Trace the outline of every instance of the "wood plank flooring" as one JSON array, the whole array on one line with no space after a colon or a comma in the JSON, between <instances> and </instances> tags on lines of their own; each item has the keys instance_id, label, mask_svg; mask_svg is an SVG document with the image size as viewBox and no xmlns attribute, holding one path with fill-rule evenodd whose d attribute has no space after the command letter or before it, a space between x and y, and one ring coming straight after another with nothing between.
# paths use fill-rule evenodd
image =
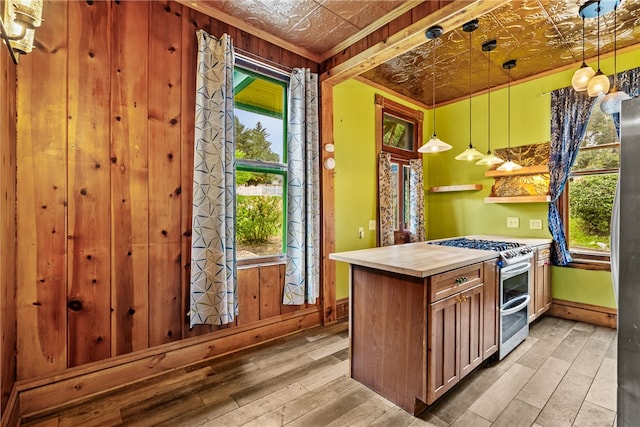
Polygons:
<instances>
[{"instance_id":1,"label":"wood plank flooring","mask_svg":"<svg viewBox=\"0 0 640 427\"><path fill-rule=\"evenodd\" d=\"M348 325L344 323L314 329L229 356L175 371L119 391L53 412L21 420L23 426L257 426L474 426L533 426L540 427L585 426L602 427L615 425L617 344L615 330L547 316L532 324L529 338L501 361L485 364L470 375L417 419L348 376Z\"/></svg>"}]
</instances>

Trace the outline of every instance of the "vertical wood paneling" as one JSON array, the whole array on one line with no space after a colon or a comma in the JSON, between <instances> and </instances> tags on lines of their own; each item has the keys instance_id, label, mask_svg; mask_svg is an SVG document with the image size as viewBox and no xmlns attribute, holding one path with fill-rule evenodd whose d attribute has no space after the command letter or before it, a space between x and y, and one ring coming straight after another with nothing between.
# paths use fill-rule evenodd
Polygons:
<instances>
[{"instance_id":1,"label":"vertical wood paneling","mask_svg":"<svg viewBox=\"0 0 640 427\"><path fill-rule=\"evenodd\" d=\"M280 315L280 307L282 302L283 284L282 286L283 280L280 274L280 265L266 265L259 268L260 315L260 319L264 319L275 316Z\"/></svg>"},{"instance_id":2,"label":"vertical wood paneling","mask_svg":"<svg viewBox=\"0 0 640 427\"><path fill-rule=\"evenodd\" d=\"M181 339L183 318L186 308L182 307L181 280L181 195L181 84L182 58L181 47L182 33L181 5L164 1L150 2L149 51L149 119L148 123L149 141L149 280L150 346Z\"/></svg>"},{"instance_id":3,"label":"vertical wood paneling","mask_svg":"<svg viewBox=\"0 0 640 427\"><path fill-rule=\"evenodd\" d=\"M260 277L259 268L246 268L237 270L238 279L237 283L238 287L238 308L237 325L243 325L260 320L260 285L259 287Z\"/></svg>"},{"instance_id":4,"label":"vertical wood paneling","mask_svg":"<svg viewBox=\"0 0 640 427\"><path fill-rule=\"evenodd\" d=\"M68 145L68 233L71 237L68 242L68 328L68 365L74 366L110 357L110 292L110 267L110 176L109 159L110 125L110 54L108 37L110 2L69 2Z\"/></svg>"},{"instance_id":5,"label":"vertical wood paneling","mask_svg":"<svg viewBox=\"0 0 640 427\"><path fill-rule=\"evenodd\" d=\"M16 378L16 360L15 356L16 336L16 259L15 255L16 245L15 209L16 191L15 185L16 179L16 124L15 120L16 110L16 67L11 61L9 55L3 54L0 59L0 195L2 202L0 206L0 411L5 417L5 408L12 388Z\"/></svg>"},{"instance_id":6,"label":"vertical wood paneling","mask_svg":"<svg viewBox=\"0 0 640 427\"><path fill-rule=\"evenodd\" d=\"M183 189L181 196L181 218L182 272L182 279L181 283L183 300L182 305L187 313L190 303L190 277L192 216L194 151L195 105L197 49L197 41L196 32L199 27L210 33L210 19L183 5L182 12L182 75L186 77L182 81L182 123L181 166L181 178ZM185 314L183 318L183 337L195 336L212 331L210 325L197 325L192 328L189 327L189 319Z\"/></svg>"},{"instance_id":7,"label":"vertical wood paneling","mask_svg":"<svg viewBox=\"0 0 640 427\"><path fill-rule=\"evenodd\" d=\"M17 233L20 237L17 247L17 317L18 341L17 379L25 379L67 367L66 268L66 175L67 163L66 152L67 130L67 2L48 2L42 14L47 23L38 29L38 39L43 41L43 46L23 58L18 68L17 105Z\"/></svg>"},{"instance_id":8,"label":"vertical wood paneling","mask_svg":"<svg viewBox=\"0 0 640 427\"><path fill-rule=\"evenodd\" d=\"M148 107L147 102L148 44L149 6L148 2L125 1L112 4L112 28L111 37L113 49L112 64L110 68L111 82L111 176L112 296L112 354L117 355L145 348L149 346L149 318L148 293L149 289L148 238L148 151L147 128Z\"/></svg>"}]
</instances>

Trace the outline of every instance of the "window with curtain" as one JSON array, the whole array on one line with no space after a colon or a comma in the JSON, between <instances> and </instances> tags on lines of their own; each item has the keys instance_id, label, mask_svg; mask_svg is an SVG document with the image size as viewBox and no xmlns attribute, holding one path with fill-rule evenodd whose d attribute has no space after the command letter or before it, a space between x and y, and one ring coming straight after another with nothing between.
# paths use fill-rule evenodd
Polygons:
<instances>
[{"instance_id":1,"label":"window with curtain","mask_svg":"<svg viewBox=\"0 0 640 427\"><path fill-rule=\"evenodd\" d=\"M410 241L410 201L411 197L410 186L411 167L410 163L412 159L421 159L421 155L417 150L422 139L422 129L423 113L387 99L376 94L376 127L377 153L390 153L390 173L391 177L390 190L390 199L378 196L378 200L389 200L393 225L394 243L405 243ZM378 188L379 194L382 188ZM380 231L383 226L379 226Z\"/></svg>"},{"instance_id":2,"label":"window with curtain","mask_svg":"<svg viewBox=\"0 0 640 427\"><path fill-rule=\"evenodd\" d=\"M578 153L562 196L562 212L566 238L574 264L592 264L591 268L599 267L607 268L610 252L610 220L620 163L620 143L617 136L613 119L610 115L603 113L600 108L601 97L594 106Z\"/></svg>"},{"instance_id":3,"label":"window with curtain","mask_svg":"<svg viewBox=\"0 0 640 427\"><path fill-rule=\"evenodd\" d=\"M288 77L260 67L251 63L251 69L238 65L234 68L235 136L236 146L236 228L237 256L239 264L244 264L282 259L286 249L287 152L287 105Z\"/></svg>"}]
</instances>

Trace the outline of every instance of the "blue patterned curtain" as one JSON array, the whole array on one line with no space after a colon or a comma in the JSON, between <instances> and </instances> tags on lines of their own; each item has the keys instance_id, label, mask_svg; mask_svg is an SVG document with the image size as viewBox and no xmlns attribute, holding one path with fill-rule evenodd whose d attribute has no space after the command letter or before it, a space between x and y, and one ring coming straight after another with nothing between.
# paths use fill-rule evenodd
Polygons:
<instances>
[{"instance_id":1,"label":"blue patterned curtain","mask_svg":"<svg viewBox=\"0 0 640 427\"><path fill-rule=\"evenodd\" d=\"M409 162L410 175L409 179L410 183L410 193L409 220L408 229L410 237L410 242L420 242L426 240L424 212L424 200L423 177L422 159L411 159Z\"/></svg>"},{"instance_id":2,"label":"blue patterned curtain","mask_svg":"<svg viewBox=\"0 0 640 427\"><path fill-rule=\"evenodd\" d=\"M636 97L640 96L640 68L635 68L617 74L618 89L625 92L632 97ZM612 116L618 138L620 138L620 114L615 112Z\"/></svg>"},{"instance_id":3,"label":"blue patterned curtain","mask_svg":"<svg viewBox=\"0 0 640 427\"><path fill-rule=\"evenodd\" d=\"M558 201L567 181L572 166L577 156L581 142L584 137L595 99L590 97L584 92L576 92L571 86L556 90L551 93L551 133L549 166L550 174L550 191L551 199L548 216L549 228L553 238L552 251L552 260L555 265L565 265L572 260L568 249L558 205Z\"/></svg>"},{"instance_id":4,"label":"blue patterned curtain","mask_svg":"<svg viewBox=\"0 0 640 427\"><path fill-rule=\"evenodd\" d=\"M379 209L380 222L379 229L379 242L380 246L388 246L395 244L394 233L395 226L394 221L393 192L394 187L393 176L391 169L391 153L379 153L378 177Z\"/></svg>"},{"instance_id":5,"label":"blue patterned curtain","mask_svg":"<svg viewBox=\"0 0 640 427\"><path fill-rule=\"evenodd\" d=\"M219 40L198 29L197 34L198 42L194 158L193 204L190 293L190 312L191 326L198 324L223 325L234 321L237 310L237 295L234 222L235 218L235 162L233 79L234 56L231 38L225 34Z\"/></svg>"},{"instance_id":6,"label":"blue patterned curtain","mask_svg":"<svg viewBox=\"0 0 640 427\"><path fill-rule=\"evenodd\" d=\"M315 304L319 291L320 206L319 199L319 136L318 113L318 76L307 69L293 69L290 77L289 96L287 154L288 169L287 198L287 246L285 282L283 296L283 304L292 305L300 305L306 303Z\"/></svg>"}]
</instances>

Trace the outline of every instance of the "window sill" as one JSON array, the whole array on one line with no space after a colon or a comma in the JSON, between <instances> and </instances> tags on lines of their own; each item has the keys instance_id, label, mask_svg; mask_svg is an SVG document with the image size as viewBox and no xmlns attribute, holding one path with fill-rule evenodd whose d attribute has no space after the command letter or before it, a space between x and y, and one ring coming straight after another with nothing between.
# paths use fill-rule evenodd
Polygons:
<instances>
[{"instance_id":1,"label":"window sill","mask_svg":"<svg viewBox=\"0 0 640 427\"><path fill-rule=\"evenodd\" d=\"M237 260L237 268L246 268L262 266L266 265L283 264L285 263L285 255L274 255L272 256L265 256L259 257L245 258Z\"/></svg>"},{"instance_id":2,"label":"window sill","mask_svg":"<svg viewBox=\"0 0 640 427\"><path fill-rule=\"evenodd\" d=\"M610 259L610 255L602 255L589 252L571 252L571 254L573 261L565 266L568 267L588 270L605 271L611 271Z\"/></svg>"}]
</instances>

